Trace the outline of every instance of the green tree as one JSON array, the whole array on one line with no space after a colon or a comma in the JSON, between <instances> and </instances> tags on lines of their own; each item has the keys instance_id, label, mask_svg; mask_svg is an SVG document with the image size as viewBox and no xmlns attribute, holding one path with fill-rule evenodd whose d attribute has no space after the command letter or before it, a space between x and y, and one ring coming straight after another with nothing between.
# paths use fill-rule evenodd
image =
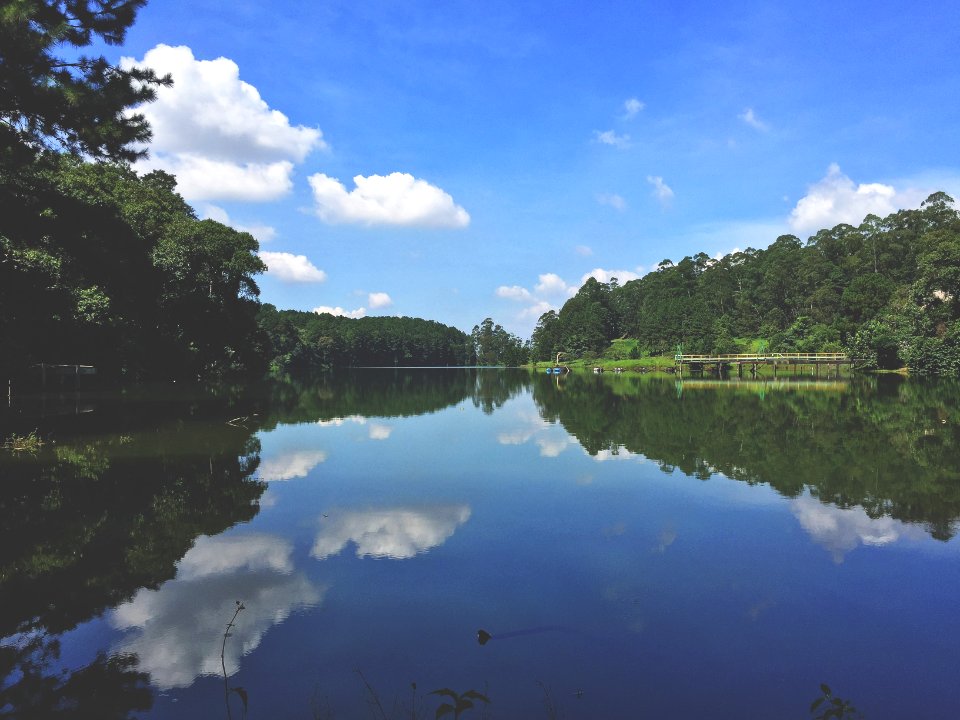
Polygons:
<instances>
[{"instance_id":1,"label":"green tree","mask_svg":"<svg viewBox=\"0 0 960 720\"><path fill-rule=\"evenodd\" d=\"M9 0L0 7L0 165L20 166L44 150L63 151L98 159L132 160L145 152L135 146L150 140L150 129L142 114L126 112L128 108L154 99L157 86L171 84L170 77L158 77L151 69L125 68L109 63L103 56L86 56L77 52L97 41L119 46L146 0Z\"/></svg>"}]
</instances>

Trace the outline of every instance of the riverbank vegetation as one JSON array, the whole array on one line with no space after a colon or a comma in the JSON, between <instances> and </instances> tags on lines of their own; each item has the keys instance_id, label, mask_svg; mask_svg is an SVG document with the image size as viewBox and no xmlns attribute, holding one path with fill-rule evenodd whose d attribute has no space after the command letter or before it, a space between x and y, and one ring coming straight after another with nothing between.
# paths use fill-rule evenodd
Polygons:
<instances>
[{"instance_id":1,"label":"riverbank vegetation","mask_svg":"<svg viewBox=\"0 0 960 720\"><path fill-rule=\"evenodd\" d=\"M918 210L901 210L882 219L871 214L858 226L843 224L820 231L804 242L792 235L781 236L763 251L750 248L715 259L703 253L677 261L663 260L654 272L620 286L615 278L606 284L590 278L560 310L542 314L531 339L531 360L548 362L561 350L571 358L639 359L645 356L668 355L680 347L687 353L731 353L757 350L759 343L772 352L849 351L866 368L908 367L913 374L956 375L960 372L960 217L950 196L940 192L930 195ZM632 340L616 345L618 338Z\"/></svg>"}]
</instances>

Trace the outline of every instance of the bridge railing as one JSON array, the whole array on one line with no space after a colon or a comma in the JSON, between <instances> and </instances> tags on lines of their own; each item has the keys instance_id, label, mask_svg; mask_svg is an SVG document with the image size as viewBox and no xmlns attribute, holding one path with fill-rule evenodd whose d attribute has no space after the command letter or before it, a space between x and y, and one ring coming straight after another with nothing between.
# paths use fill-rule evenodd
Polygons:
<instances>
[{"instance_id":1,"label":"bridge railing","mask_svg":"<svg viewBox=\"0 0 960 720\"><path fill-rule=\"evenodd\" d=\"M757 362L818 362L822 363L839 362L849 362L849 356L844 353L748 353L744 354L675 354L675 362L680 363L721 363L728 362L732 363Z\"/></svg>"}]
</instances>

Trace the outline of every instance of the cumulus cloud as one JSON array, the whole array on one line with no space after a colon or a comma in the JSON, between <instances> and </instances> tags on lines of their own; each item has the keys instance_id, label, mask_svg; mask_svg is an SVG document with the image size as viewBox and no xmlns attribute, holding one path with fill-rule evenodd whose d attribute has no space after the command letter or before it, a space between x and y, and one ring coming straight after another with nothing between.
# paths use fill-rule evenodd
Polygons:
<instances>
[{"instance_id":1,"label":"cumulus cloud","mask_svg":"<svg viewBox=\"0 0 960 720\"><path fill-rule=\"evenodd\" d=\"M144 167L164 169L177 175L179 191L189 200L219 198L250 200L270 200L287 193L292 185L290 178L294 164L302 161L312 150L325 147L320 129L292 125L283 113L268 106L255 87L241 80L239 68L231 59L197 60L188 46L172 47L160 44L148 51L142 59L122 58L123 67L143 66L173 77L174 86L158 89L156 101L133 109L145 116L152 128L151 158Z\"/></svg>"},{"instance_id":2,"label":"cumulus cloud","mask_svg":"<svg viewBox=\"0 0 960 720\"><path fill-rule=\"evenodd\" d=\"M183 153L174 157L156 153L153 157L138 164L138 168L146 170L163 169L177 176L177 191L190 201L217 199L258 202L274 200L288 193L293 185L291 178L293 163L286 161L271 163L242 163L219 160Z\"/></svg>"},{"instance_id":3,"label":"cumulus cloud","mask_svg":"<svg viewBox=\"0 0 960 720\"><path fill-rule=\"evenodd\" d=\"M647 176L647 181L653 188L653 195L662 206L669 206L675 195L673 190L665 183L662 177L658 176Z\"/></svg>"},{"instance_id":4,"label":"cumulus cloud","mask_svg":"<svg viewBox=\"0 0 960 720\"><path fill-rule=\"evenodd\" d=\"M379 309L391 306L394 303L388 293L384 292L373 292L368 294L368 304L371 309Z\"/></svg>"},{"instance_id":5,"label":"cumulus cloud","mask_svg":"<svg viewBox=\"0 0 960 720\"><path fill-rule=\"evenodd\" d=\"M861 545L876 546L891 544L903 538L917 540L922 539L925 534L919 526L910 525L890 517L870 518L861 507L844 509L822 503L808 494L791 501L791 509L803 528L818 543L830 551L835 562L842 563L846 553Z\"/></svg>"},{"instance_id":6,"label":"cumulus cloud","mask_svg":"<svg viewBox=\"0 0 960 720\"><path fill-rule=\"evenodd\" d=\"M557 307L549 298L567 297L575 293L576 288L568 285L561 277L553 273L539 274L539 282L535 287L533 292L521 286L501 286L496 289L495 293L497 297L511 300L526 305L518 314L518 319L527 322L536 320L543 314Z\"/></svg>"},{"instance_id":7,"label":"cumulus cloud","mask_svg":"<svg viewBox=\"0 0 960 720\"><path fill-rule=\"evenodd\" d=\"M259 468L259 476L262 480L271 481L283 481L298 478L306 477L313 468L327 459L327 452L320 450L301 450L283 454L275 457L269 457L263 460Z\"/></svg>"},{"instance_id":8,"label":"cumulus cloud","mask_svg":"<svg viewBox=\"0 0 960 720\"><path fill-rule=\"evenodd\" d=\"M624 119L628 120L633 118L641 111L645 108L645 104L637 98L629 98L624 103Z\"/></svg>"},{"instance_id":9,"label":"cumulus cloud","mask_svg":"<svg viewBox=\"0 0 960 720\"><path fill-rule=\"evenodd\" d=\"M252 235L261 243L269 242L276 237L276 230L272 227L264 225L239 223L233 220L224 209L218 206L206 204L201 206L198 210L201 219L210 219L231 227L240 232L246 232Z\"/></svg>"},{"instance_id":10,"label":"cumulus cloud","mask_svg":"<svg viewBox=\"0 0 960 720\"><path fill-rule=\"evenodd\" d=\"M560 276L554 273L545 273L538 276L539 283L535 286L536 293L544 295L571 295L570 290L576 288L571 288Z\"/></svg>"},{"instance_id":11,"label":"cumulus cloud","mask_svg":"<svg viewBox=\"0 0 960 720\"><path fill-rule=\"evenodd\" d=\"M830 165L826 177L809 187L807 194L797 202L789 217L790 226L797 232L810 232L844 223L857 225L870 213L883 217L901 208L918 206L925 196L921 193L912 189L898 192L893 186L878 183L856 184L835 163Z\"/></svg>"},{"instance_id":12,"label":"cumulus cloud","mask_svg":"<svg viewBox=\"0 0 960 720\"><path fill-rule=\"evenodd\" d=\"M316 214L324 221L332 224L349 223L368 225L387 225L450 228L464 228L470 223L470 217L466 210L455 203L451 196L439 188L405 173L396 172L386 176L374 175L367 177L358 175L353 178L355 188L349 192L339 180L320 173L310 176L309 181L316 205Z\"/></svg>"},{"instance_id":13,"label":"cumulus cloud","mask_svg":"<svg viewBox=\"0 0 960 720\"><path fill-rule=\"evenodd\" d=\"M520 301L528 301L532 296L530 291L523 287L514 285L515 286L499 286L495 291L497 296L503 298Z\"/></svg>"},{"instance_id":14,"label":"cumulus cloud","mask_svg":"<svg viewBox=\"0 0 960 720\"><path fill-rule=\"evenodd\" d=\"M336 316L341 316L356 319L361 318L366 316L367 312L366 308L362 307L352 310L346 310L339 306L334 307L328 306L321 306L313 308L313 312L320 314L328 314Z\"/></svg>"},{"instance_id":15,"label":"cumulus cloud","mask_svg":"<svg viewBox=\"0 0 960 720\"><path fill-rule=\"evenodd\" d=\"M599 143L616 147L620 149L624 149L630 146L630 136L627 134L619 135L613 130L605 131L594 131L594 140Z\"/></svg>"},{"instance_id":16,"label":"cumulus cloud","mask_svg":"<svg viewBox=\"0 0 960 720\"><path fill-rule=\"evenodd\" d=\"M447 505L431 507L407 507L353 511L330 511L314 544L311 555L320 560L339 553L351 542L355 543L357 556L403 559L411 558L420 553L443 544L471 515L470 507L463 505Z\"/></svg>"},{"instance_id":17,"label":"cumulus cloud","mask_svg":"<svg viewBox=\"0 0 960 720\"><path fill-rule=\"evenodd\" d=\"M254 651L269 628L284 621L294 610L319 604L325 591L301 575L292 574L291 545L283 539L263 534L228 537L200 537L179 563L176 579L164 583L158 590L142 589L130 600L110 612L108 619L112 627L128 632L113 650L134 653L139 657L139 668L150 674L152 683L163 690L187 687L200 675L221 675L221 648L225 619L234 614L236 598L243 598L246 609L240 616L225 649L223 660L228 676L237 673L242 656Z\"/></svg>"},{"instance_id":18,"label":"cumulus cloud","mask_svg":"<svg viewBox=\"0 0 960 720\"><path fill-rule=\"evenodd\" d=\"M602 205L607 205L619 211L625 211L627 204L623 197L615 193L613 194L603 194L597 195L597 201Z\"/></svg>"},{"instance_id":19,"label":"cumulus cloud","mask_svg":"<svg viewBox=\"0 0 960 720\"><path fill-rule=\"evenodd\" d=\"M582 285L592 276L602 283L609 283L612 278L617 278L620 285L643 276L645 270L638 265L634 270L595 268L581 276L579 283L569 283L556 273L544 273L539 275L537 283L532 290L516 285L498 287L495 293L497 297L513 301L524 306L516 315L514 319L525 324L535 322L545 313L551 310L556 310L569 298L575 295Z\"/></svg>"},{"instance_id":20,"label":"cumulus cloud","mask_svg":"<svg viewBox=\"0 0 960 720\"><path fill-rule=\"evenodd\" d=\"M519 315L520 319L525 320L536 320L545 313L552 309L556 309L554 305L546 301L537 301L522 310Z\"/></svg>"},{"instance_id":21,"label":"cumulus cloud","mask_svg":"<svg viewBox=\"0 0 960 720\"><path fill-rule=\"evenodd\" d=\"M260 258L268 267L268 274L272 275L283 282L292 283L319 283L326 281L326 272L314 266L306 256L282 252L269 252L263 251L258 253Z\"/></svg>"},{"instance_id":22,"label":"cumulus cloud","mask_svg":"<svg viewBox=\"0 0 960 720\"><path fill-rule=\"evenodd\" d=\"M768 130L769 126L757 116L753 108L747 108L737 116L739 119L749 126L759 131L764 132Z\"/></svg>"}]
</instances>

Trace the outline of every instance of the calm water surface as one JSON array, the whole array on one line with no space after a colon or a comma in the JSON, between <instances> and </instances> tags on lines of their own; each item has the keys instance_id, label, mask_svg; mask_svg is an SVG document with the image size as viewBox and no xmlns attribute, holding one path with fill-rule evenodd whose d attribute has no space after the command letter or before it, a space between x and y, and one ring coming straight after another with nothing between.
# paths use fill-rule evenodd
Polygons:
<instances>
[{"instance_id":1,"label":"calm water surface","mask_svg":"<svg viewBox=\"0 0 960 720\"><path fill-rule=\"evenodd\" d=\"M4 435L36 428L55 440L34 454L0 453L0 716L48 717L59 707L66 717L229 718L248 718L432 718L450 695L428 694L438 689L484 694L462 718L806 718L823 682L869 718L948 718L960 716L960 544L960 386L950 383L851 381L712 382L618 376L542 376L491 370L367 370L305 384L282 384L236 394L84 397L65 403L17 402L0 417Z\"/></svg>"}]
</instances>

